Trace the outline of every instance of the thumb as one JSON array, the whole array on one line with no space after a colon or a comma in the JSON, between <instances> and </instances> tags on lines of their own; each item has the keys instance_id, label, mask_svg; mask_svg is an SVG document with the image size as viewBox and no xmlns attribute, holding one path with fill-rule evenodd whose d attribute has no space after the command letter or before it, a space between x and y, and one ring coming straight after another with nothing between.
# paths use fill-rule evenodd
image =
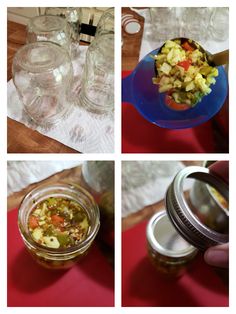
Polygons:
<instances>
[{"instance_id":1,"label":"thumb","mask_svg":"<svg viewBox=\"0 0 236 314\"><path fill-rule=\"evenodd\" d=\"M219 245L212 247L208 248L204 254L204 256L205 262L209 264L210 265L224 268L228 268L229 266L229 245L228 243L226 244Z\"/></svg>"}]
</instances>

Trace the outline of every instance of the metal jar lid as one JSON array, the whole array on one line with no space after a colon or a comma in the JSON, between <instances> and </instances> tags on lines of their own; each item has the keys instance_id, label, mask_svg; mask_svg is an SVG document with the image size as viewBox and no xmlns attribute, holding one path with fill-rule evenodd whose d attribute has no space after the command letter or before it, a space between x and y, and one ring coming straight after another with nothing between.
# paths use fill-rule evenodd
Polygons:
<instances>
[{"instance_id":1,"label":"metal jar lid","mask_svg":"<svg viewBox=\"0 0 236 314\"><path fill-rule=\"evenodd\" d=\"M228 201L229 195L228 186L219 178L213 174L211 174L208 168L194 166L190 166L183 169L176 175L167 191L165 199L165 203L168 215L176 229L184 239L200 250L204 250L211 246L212 246L229 242L229 235L217 232L211 229L202 223L200 221L194 214L188 204L184 196L183 189L185 178L193 178L212 185Z\"/></svg>"},{"instance_id":2,"label":"metal jar lid","mask_svg":"<svg viewBox=\"0 0 236 314\"><path fill-rule=\"evenodd\" d=\"M191 245L187 242L185 240L176 230L169 218L165 210L161 210L152 216L152 218L150 219L146 229L146 235L148 242L152 249L160 254L168 257L177 259L181 258L185 258L192 255L197 252L197 249Z\"/></svg>"}]
</instances>

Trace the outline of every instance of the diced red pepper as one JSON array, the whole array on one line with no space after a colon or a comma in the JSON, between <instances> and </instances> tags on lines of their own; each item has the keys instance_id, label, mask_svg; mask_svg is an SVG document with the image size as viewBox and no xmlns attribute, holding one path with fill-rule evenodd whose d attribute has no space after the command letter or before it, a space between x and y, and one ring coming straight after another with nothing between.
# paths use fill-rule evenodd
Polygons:
<instances>
[{"instance_id":1,"label":"diced red pepper","mask_svg":"<svg viewBox=\"0 0 236 314\"><path fill-rule=\"evenodd\" d=\"M179 111L181 111L189 109L190 107L189 105L185 104L176 103L172 97L171 96L167 94L165 98L165 103L169 108Z\"/></svg>"},{"instance_id":2,"label":"diced red pepper","mask_svg":"<svg viewBox=\"0 0 236 314\"><path fill-rule=\"evenodd\" d=\"M38 222L38 218L32 215L29 217L29 226L31 229L35 229L36 228L39 226Z\"/></svg>"},{"instance_id":3,"label":"diced red pepper","mask_svg":"<svg viewBox=\"0 0 236 314\"><path fill-rule=\"evenodd\" d=\"M51 218L52 224L55 226L59 226L64 223L64 218L58 215L52 215Z\"/></svg>"},{"instance_id":4,"label":"diced red pepper","mask_svg":"<svg viewBox=\"0 0 236 314\"><path fill-rule=\"evenodd\" d=\"M182 45L183 49L185 49L187 51L194 51L195 49L187 42L189 41L185 41Z\"/></svg>"},{"instance_id":5,"label":"diced red pepper","mask_svg":"<svg viewBox=\"0 0 236 314\"><path fill-rule=\"evenodd\" d=\"M179 64L176 64L184 68L184 69L186 72L191 64L191 61L189 60L186 60L182 61L177 63Z\"/></svg>"}]
</instances>

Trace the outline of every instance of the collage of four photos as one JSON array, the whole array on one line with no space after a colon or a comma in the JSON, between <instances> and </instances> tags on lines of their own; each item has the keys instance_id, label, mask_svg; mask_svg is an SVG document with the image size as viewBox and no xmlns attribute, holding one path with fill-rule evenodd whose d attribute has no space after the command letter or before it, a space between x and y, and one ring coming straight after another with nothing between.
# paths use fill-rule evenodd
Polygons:
<instances>
[{"instance_id":1,"label":"collage of four photos","mask_svg":"<svg viewBox=\"0 0 236 314\"><path fill-rule=\"evenodd\" d=\"M7 5L7 137L7 292L6 308L28 307L81 307L86 308L127 307L229 307L229 162L229 74L231 70L229 63L229 6L191 7L183 6L169 7L157 0L153 7L130 7L121 5L90 7L75 1L80 7L61 7L25 6L18 7ZM121 300L117 300L117 276L119 275ZM117 77L121 82L121 96L116 95ZM121 59L120 73L116 73L118 55ZM115 244L121 242L120 253ZM121 27L120 32L116 29L117 23ZM117 54L118 41L121 51ZM121 121L116 122L120 112Z\"/></svg>"}]
</instances>

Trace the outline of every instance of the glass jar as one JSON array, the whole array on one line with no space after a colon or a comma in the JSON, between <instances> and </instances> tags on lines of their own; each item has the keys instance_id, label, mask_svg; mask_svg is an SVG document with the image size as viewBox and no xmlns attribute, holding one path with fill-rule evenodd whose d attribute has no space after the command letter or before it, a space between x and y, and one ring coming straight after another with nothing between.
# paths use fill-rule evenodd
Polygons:
<instances>
[{"instance_id":1,"label":"glass jar","mask_svg":"<svg viewBox=\"0 0 236 314\"><path fill-rule=\"evenodd\" d=\"M198 250L182 238L178 233L170 221L167 214L165 210L162 210L154 215L149 222L147 228L146 233L148 249L148 254L151 261L157 270L159 272L164 275L168 277L180 277L186 271L187 267L197 254Z\"/></svg>"},{"instance_id":2,"label":"glass jar","mask_svg":"<svg viewBox=\"0 0 236 314\"><path fill-rule=\"evenodd\" d=\"M59 16L65 18L67 22L70 26L70 31L71 39L74 41L80 42L79 41L82 19L82 10L81 8L73 7L47 7L45 11L45 15L52 15Z\"/></svg>"},{"instance_id":3,"label":"glass jar","mask_svg":"<svg viewBox=\"0 0 236 314\"><path fill-rule=\"evenodd\" d=\"M114 8L110 8L105 11L104 12L99 20L98 25L97 23L96 35L95 35L96 37L100 35L109 34L114 34Z\"/></svg>"},{"instance_id":4,"label":"glass jar","mask_svg":"<svg viewBox=\"0 0 236 314\"><path fill-rule=\"evenodd\" d=\"M70 55L71 51L71 46L70 29L66 20L62 17L50 15L42 15L31 18L28 22L27 27L27 43L33 43L39 41L48 41L53 42L59 45L65 49Z\"/></svg>"},{"instance_id":5,"label":"glass jar","mask_svg":"<svg viewBox=\"0 0 236 314\"><path fill-rule=\"evenodd\" d=\"M229 8L225 7L218 7L214 8L210 21L210 26L211 34L214 39L218 41L224 41L228 39L229 33Z\"/></svg>"},{"instance_id":6,"label":"glass jar","mask_svg":"<svg viewBox=\"0 0 236 314\"><path fill-rule=\"evenodd\" d=\"M167 40L171 38L175 38L179 36L179 23L178 18L176 12L176 8L172 7L152 7L149 9L151 21L151 32L152 30L150 37L155 40L159 42L162 42Z\"/></svg>"},{"instance_id":7,"label":"glass jar","mask_svg":"<svg viewBox=\"0 0 236 314\"><path fill-rule=\"evenodd\" d=\"M82 166L82 178L85 183L86 187L94 197L98 204L100 212L101 218L101 228L99 233L102 240L107 244L112 247L114 247L114 212L115 208L114 203L114 161L85 161Z\"/></svg>"},{"instance_id":8,"label":"glass jar","mask_svg":"<svg viewBox=\"0 0 236 314\"><path fill-rule=\"evenodd\" d=\"M72 65L68 53L62 48L56 44L51 42L36 42L21 47L14 56L12 69L13 75L13 81L20 98L24 106L24 109L31 119L38 125L45 127L49 127L57 123L67 115L72 104L71 93L71 85L73 78L73 74Z\"/></svg>"},{"instance_id":9,"label":"glass jar","mask_svg":"<svg viewBox=\"0 0 236 314\"><path fill-rule=\"evenodd\" d=\"M93 112L97 114L103 114L112 112L114 107L114 34L104 34L106 35L101 35L94 39L94 40L87 50L86 59L85 65L82 78L82 83L81 90L79 98L79 104L87 110Z\"/></svg>"},{"instance_id":10,"label":"glass jar","mask_svg":"<svg viewBox=\"0 0 236 314\"><path fill-rule=\"evenodd\" d=\"M212 9L208 7L187 7L189 8L184 8L183 11L181 18L182 26L182 30L181 37L184 37L192 39L198 42L203 43L208 39L209 39L209 30L210 20L212 12Z\"/></svg>"},{"instance_id":11,"label":"glass jar","mask_svg":"<svg viewBox=\"0 0 236 314\"><path fill-rule=\"evenodd\" d=\"M59 183L52 185L42 185L36 188L27 194L20 205L18 216L18 223L20 232L26 247L36 261L41 265L47 268L54 269L60 269L69 268L75 264L79 259L85 255L93 242L96 236L100 226L100 217L99 210L92 196L85 190L81 187L63 183ZM50 197L59 197L73 200L80 204L82 208L86 211L89 221L90 227L86 237L82 242L75 246L68 248L55 249L46 247L35 242L30 234L28 226L28 219L30 214L37 204Z\"/></svg>"},{"instance_id":12,"label":"glass jar","mask_svg":"<svg viewBox=\"0 0 236 314\"><path fill-rule=\"evenodd\" d=\"M85 161L82 166L82 175L84 180L89 187L95 192L99 194L103 193L107 191L115 189L114 188L114 161Z\"/></svg>"}]
</instances>

